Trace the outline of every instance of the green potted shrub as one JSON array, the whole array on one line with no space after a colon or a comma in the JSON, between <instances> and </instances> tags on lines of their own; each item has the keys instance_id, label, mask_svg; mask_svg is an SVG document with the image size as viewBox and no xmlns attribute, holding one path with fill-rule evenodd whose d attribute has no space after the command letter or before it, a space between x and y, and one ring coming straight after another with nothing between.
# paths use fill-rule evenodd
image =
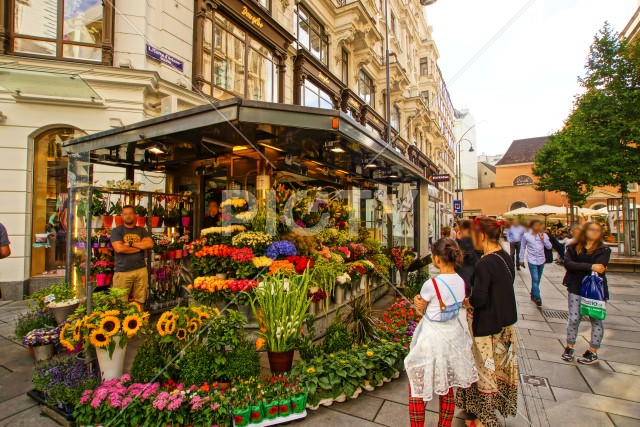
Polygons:
<instances>
[{"instance_id":1,"label":"green potted shrub","mask_svg":"<svg viewBox=\"0 0 640 427\"><path fill-rule=\"evenodd\" d=\"M137 226L142 227L146 227L147 221L147 217L148 209L141 204L137 204L134 209L137 216L136 223Z\"/></svg>"}]
</instances>

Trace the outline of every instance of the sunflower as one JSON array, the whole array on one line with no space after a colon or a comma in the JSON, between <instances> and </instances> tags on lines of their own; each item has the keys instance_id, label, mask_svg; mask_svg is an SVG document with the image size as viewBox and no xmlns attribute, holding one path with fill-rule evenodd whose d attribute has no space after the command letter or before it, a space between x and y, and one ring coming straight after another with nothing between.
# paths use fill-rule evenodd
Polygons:
<instances>
[{"instance_id":1,"label":"sunflower","mask_svg":"<svg viewBox=\"0 0 640 427\"><path fill-rule=\"evenodd\" d=\"M111 340L109 336L101 329L94 329L90 335L90 343L96 348L100 348L108 346Z\"/></svg>"},{"instance_id":2,"label":"sunflower","mask_svg":"<svg viewBox=\"0 0 640 427\"><path fill-rule=\"evenodd\" d=\"M103 313L104 316L117 316L121 313L120 312L119 310L111 309L113 310L108 310Z\"/></svg>"},{"instance_id":3,"label":"sunflower","mask_svg":"<svg viewBox=\"0 0 640 427\"><path fill-rule=\"evenodd\" d=\"M199 326L198 322L195 320L191 321L190 321L187 326L187 329L189 333L194 333L198 330Z\"/></svg>"},{"instance_id":4,"label":"sunflower","mask_svg":"<svg viewBox=\"0 0 640 427\"><path fill-rule=\"evenodd\" d=\"M60 337L59 341L62 346L67 350L69 351L73 351L75 350L75 346L68 341L68 340L61 338Z\"/></svg>"},{"instance_id":5,"label":"sunflower","mask_svg":"<svg viewBox=\"0 0 640 427\"><path fill-rule=\"evenodd\" d=\"M92 329L96 326L92 323L95 318L100 316L101 315L99 312L95 312L87 316L84 317L83 322L84 326L88 329Z\"/></svg>"},{"instance_id":6,"label":"sunflower","mask_svg":"<svg viewBox=\"0 0 640 427\"><path fill-rule=\"evenodd\" d=\"M143 312L142 305L136 301L132 301L128 304L131 306L136 308L138 312Z\"/></svg>"},{"instance_id":7,"label":"sunflower","mask_svg":"<svg viewBox=\"0 0 640 427\"><path fill-rule=\"evenodd\" d=\"M157 322L156 327L156 328L160 336L162 336L162 337L166 335L166 326L167 322L161 319Z\"/></svg>"},{"instance_id":8,"label":"sunflower","mask_svg":"<svg viewBox=\"0 0 640 427\"><path fill-rule=\"evenodd\" d=\"M167 334L173 334L173 333L176 329L176 322L175 320L171 320L171 321L166 322L164 327Z\"/></svg>"},{"instance_id":9,"label":"sunflower","mask_svg":"<svg viewBox=\"0 0 640 427\"><path fill-rule=\"evenodd\" d=\"M130 315L125 318L122 324L122 328L129 338L131 338L136 335L141 327L142 323L142 319L138 315L134 314L135 315Z\"/></svg>"},{"instance_id":10,"label":"sunflower","mask_svg":"<svg viewBox=\"0 0 640 427\"><path fill-rule=\"evenodd\" d=\"M77 342L78 341L79 341L81 336L82 324L83 324L82 320L77 320L73 325L73 340Z\"/></svg>"},{"instance_id":11,"label":"sunflower","mask_svg":"<svg viewBox=\"0 0 640 427\"><path fill-rule=\"evenodd\" d=\"M187 336L187 331L183 328L178 328L176 332L176 337L180 340L185 340Z\"/></svg>"},{"instance_id":12,"label":"sunflower","mask_svg":"<svg viewBox=\"0 0 640 427\"><path fill-rule=\"evenodd\" d=\"M115 335L120 329L120 322L118 318L112 315L107 316L105 315L100 322L99 328L109 337Z\"/></svg>"},{"instance_id":13,"label":"sunflower","mask_svg":"<svg viewBox=\"0 0 640 427\"><path fill-rule=\"evenodd\" d=\"M67 323L61 328L60 332L59 341L67 350L72 351L76 348L75 347L70 341L66 339L65 335L68 329L72 328L72 324L71 323Z\"/></svg>"}]
</instances>

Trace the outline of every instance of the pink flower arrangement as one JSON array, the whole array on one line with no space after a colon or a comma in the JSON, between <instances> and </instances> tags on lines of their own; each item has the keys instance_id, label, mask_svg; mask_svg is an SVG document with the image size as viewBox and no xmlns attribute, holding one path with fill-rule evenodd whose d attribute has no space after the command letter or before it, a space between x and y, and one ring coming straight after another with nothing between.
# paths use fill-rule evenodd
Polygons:
<instances>
[{"instance_id":1,"label":"pink flower arrangement","mask_svg":"<svg viewBox=\"0 0 640 427\"><path fill-rule=\"evenodd\" d=\"M249 262L254 258L254 254L250 247L244 247L243 248L237 249L234 250L231 255L232 260L238 262Z\"/></svg>"},{"instance_id":2,"label":"pink flower arrangement","mask_svg":"<svg viewBox=\"0 0 640 427\"><path fill-rule=\"evenodd\" d=\"M257 281L249 279L237 279L235 280L231 280L228 284L229 289L234 293L239 292L247 292L251 290L257 286Z\"/></svg>"}]
</instances>

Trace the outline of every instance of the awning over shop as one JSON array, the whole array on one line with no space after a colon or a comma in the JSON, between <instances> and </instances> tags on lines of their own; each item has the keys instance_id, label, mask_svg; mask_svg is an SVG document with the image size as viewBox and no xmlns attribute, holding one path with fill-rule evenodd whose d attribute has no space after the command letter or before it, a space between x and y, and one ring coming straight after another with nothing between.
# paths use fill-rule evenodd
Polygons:
<instances>
[{"instance_id":1,"label":"awning over shop","mask_svg":"<svg viewBox=\"0 0 640 427\"><path fill-rule=\"evenodd\" d=\"M426 180L425 169L418 161L413 162L392 147L387 148L386 143L346 114L337 110L330 110L275 103L258 102L235 98L151 119L71 140L64 144L64 153L90 153L92 162L146 170L178 170L181 166L196 161L227 154L243 157L262 158L278 169L283 167L274 160L287 158L287 166L312 163L331 170L338 170L345 174L376 181L393 182L412 180Z\"/></svg>"}]
</instances>

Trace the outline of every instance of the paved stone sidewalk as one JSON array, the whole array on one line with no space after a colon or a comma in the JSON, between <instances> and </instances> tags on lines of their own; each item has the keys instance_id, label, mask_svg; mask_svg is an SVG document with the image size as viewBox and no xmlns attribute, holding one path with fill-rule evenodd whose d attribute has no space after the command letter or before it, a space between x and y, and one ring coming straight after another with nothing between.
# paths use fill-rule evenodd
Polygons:
<instances>
[{"instance_id":1,"label":"paved stone sidewalk","mask_svg":"<svg viewBox=\"0 0 640 427\"><path fill-rule=\"evenodd\" d=\"M598 365L586 366L565 362L560 359L564 344L566 319L555 317L566 313L566 291L561 284L564 268L554 265L547 265L542 282L543 310L538 309L529 299L530 276L527 269L519 272L515 285L520 319L518 325L521 351L519 360L521 373L542 378L542 386L521 385L518 407L520 416L506 420L505 426L640 426L640 275L609 273L609 282L611 295L605 327L605 339L599 353L601 360ZM24 394L31 389L32 360L26 349L11 340L14 318L22 311L26 310L24 302L0 302L0 426L32 426L45 427L57 425L53 420L39 415L37 404ZM312 427L360 427L377 426L400 427L409 426L407 405L408 382L405 375L371 392L365 392L356 399L311 412L306 420L296 424ZM582 324L580 338L576 346L576 352L581 353L588 347L589 323ZM429 402L426 426L434 426L437 421L437 402ZM390 303L391 297L386 297L375 305L380 307ZM463 420L456 417L454 427L464 426Z\"/></svg>"}]
</instances>

